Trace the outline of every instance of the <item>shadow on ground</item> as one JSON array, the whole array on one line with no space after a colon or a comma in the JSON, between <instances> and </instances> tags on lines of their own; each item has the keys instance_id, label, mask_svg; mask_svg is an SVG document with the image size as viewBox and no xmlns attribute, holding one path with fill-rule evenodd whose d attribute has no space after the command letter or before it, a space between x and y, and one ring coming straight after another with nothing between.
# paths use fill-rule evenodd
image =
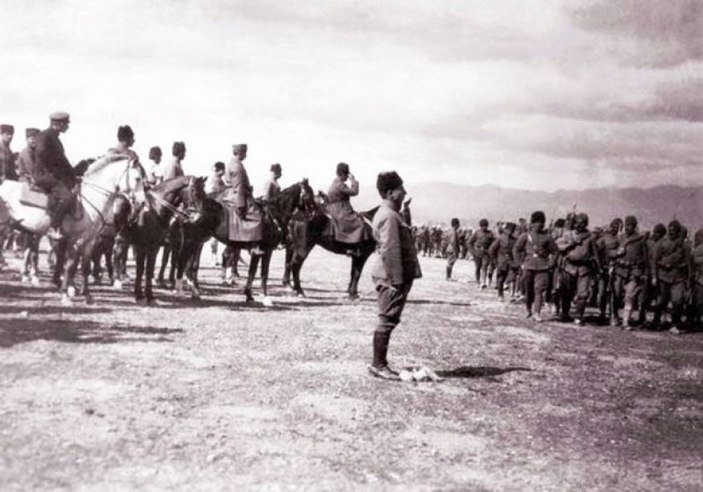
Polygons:
<instances>
[{"instance_id":1,"label":"shadow on ground","mask_svg":"<svg viewBox=\"0 0 703 492\"><path fill-rule=\"evenodd\" d=\"M148 342L171 342L167 335L183 332L179 329L140 327L125 325L112 325L83 321L53 320L38 320L19 318L3 319L0 329L0 348L8 348L18 344L39 340L56 341L70 343L112 343L133 341Z\"/></svg>"},{"instance_id":2,"label":"shadow on ground","mask_svg":"<svg viewBox=\"0 0 703 492\"><path fill-rule=\"evenodd\" d=\"M436 372L438 376L446 378L471 378L492 377L515 371L532 371L532 369L524 367L508 367L504 368L485 366L477 366L473 367L469 366L462 366L451 370L439 371Z\"/></svg>"}]
</instances>

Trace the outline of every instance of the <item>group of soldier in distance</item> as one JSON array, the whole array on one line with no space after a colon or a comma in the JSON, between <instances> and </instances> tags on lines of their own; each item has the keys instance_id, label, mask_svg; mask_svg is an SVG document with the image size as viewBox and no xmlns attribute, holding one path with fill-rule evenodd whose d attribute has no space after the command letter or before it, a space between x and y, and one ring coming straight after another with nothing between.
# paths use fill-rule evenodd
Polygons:
<instances>
[{"instance_id":1,"label":"group of soldier in distance","mask_svg":"<svg viewBox=\"0 0 703 492\"><path fill-rule=\"evenodd\" d=\"M476 230L461 228L458 218L452 219L450 228L412 226L403 180L395 171L379 173L376 185L382 203L363 217L351 205L350 198L359 193L359 185L346 162L337 164L336 175L326 194L319 194L315 204L329 223L319 235L335 243L327 249L357 258L358 274L369 254L368 244L379 253L371 273L378 296L378 320L373 339L373 361L368 370L377 377L392 379L397 377L386 359L391 333L398 324L414 280L422 276L418 255L447 257L446 280L452 280L456 261L467 258L473 260L476 284L480 289L495 288L501 300L508 295L514 302L524 302L527 317L539 323L549 318L583 325L594 319L586 314L589 307L598 313L596 321L629 330L638 327L657 329L669 328L672 332L700 330L703 311L703 229L692 234L676 220L655 226L651 231L640 231L635 215L614 219L608 227L589 229L589 215L576 212L548 223L544 211L534 211L528 220L496 223L492 229L487 219L481 219ZM69 128L70 116L64 112L52 113L48 130L26 129L26 148L15 154L10 147L15 131L11 125L0 125L0 181L17 180L30 190L48 195L46 210L55 239L61 244L62 226L81 192L81 172L93 164L94 158L72 166L66 157L59 136ZM306 212L297 209L282 216L269 210L281 193L282 165L272 163L268 179L256 197L244 165L248 150L247 144L234 144L228 165L218 160L206 182L205 192L227 208L228 240L249 250L252 258L265 254L262 224L268 219L282 236L275 242L295 250L292 238L302 222L295 224L291 217ZM115 256L122 255L121 268L125 269L126 246L135 240L125 233L154 203L148 195L162 184L184 177L185 142L174 141L168 161L162 166L163 153L157 145L149 150L150 165L143 165L132 148L136 137L130 126L119 126L116 143L98 160L123 159L138 171L138 187L117 191L128 206L126 216L115 211L113 219L100 224L92 254L111 260L113 245L122 242L122 248L115 248ZM173 203L172 221L198 222L202 209L187 211L189 203ZM4 244L12 228L23 230L22 221L15 216L1 225L0 238ZM215 236L214 229L202 235L202 242ZM350 287L356 289L353 265ZM54 280L61 274L57 265ZM299 192L304 195L306 179Z\"/></svg>"}]
</instances>

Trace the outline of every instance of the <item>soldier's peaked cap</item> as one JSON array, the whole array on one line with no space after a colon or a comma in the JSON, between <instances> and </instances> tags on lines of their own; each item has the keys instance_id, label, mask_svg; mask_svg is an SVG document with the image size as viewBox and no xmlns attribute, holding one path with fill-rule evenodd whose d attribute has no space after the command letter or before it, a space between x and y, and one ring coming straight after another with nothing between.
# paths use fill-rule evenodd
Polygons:
<instances>
[{"instance_id":1,"label":"soldier's peaked cap","mask_svg":"<svg viewBox=\"0 0 703 492\"><path fill-rule=\"evenodd\" d=\"M65 112L58 111L58 112L51 113L49 117L51 121L63 122L64 121L68 122L70 118L69 114Z\"/></svg>"},{"instance_id":2,"label":"soldier's peaked cap","mask_svg":"<svg viewBox=\"0 0 703 492\"><path fill-rule=\"evenodd\" d=\"M531 214L531 217L530 222L533 223L545 223L546 221L546 217L544 212L542 211L536 211Z\"/></svg>"},{"instance_id":3,"label":"soldier's peaked cap","mask_svg":"<svg viewBox=\"0 0 703 492\"><path fill-rule=\"evenodd\" d=\"M247 151L248 147L247 144L233 144L233 151L236 152Z\"/></svg>"},{"instance_id":4,"label":"soldier's peaked cap","mask_svg":"<svg viewBox=\"0 0 703 492\"><path fill-rule=\"evenodd\" d=\"M341 162L337 164L336 172L337 174L348 173L350 172L349 166L347 163Z\"/></svg>"},{"instance_id":5,"label":"soldier's peaked cap","mask_svg":"<svg viewBox=\"0 0 703 492\"><path fill-rule=\"evenodd\" d=\"M636 226L637 224L637 220L635 216L632 216L630 215L625 217L625 225L631 225Z\"/></svg>"},{"instance_id":6,"label":"soldier's peaked cap","mask_svg":"<svg viewBox=\"0 0 703 492\"><path fill-rule=\"evenodd\" d=\"M273 172L280 172L282 171L281 164L279 163L275 163L270 166L270 171Z\"/></svg>"},{"instance_id":7,"label":"soldier's peaked cap","mask_svg":"<svg viewBox=\"0 0 703 492\"><path fill-rule=\"evenodd\" d=\"M12 125L6 124L0 124L0 133L14 133L14 128Z\"/></svg>"},{"instance_id":8,"label":"soldier's peaked cap","mask_svg":"<svg viewBox=\"0 0 703 492\"><path fill-rule=\"evenodd\" d=\"M396 171L391 171L389 172L382 172L378 174L376 186L379 193L383 195L386 191L394 189L402 185L403 181Z\"/></svg>"},{"instance_id":9,"label":"soldier's peaked cap","mask_svg":"<svg viewBox=\"0 0 703 492\"><path fill-rule=\"evenodd\" d=\"M27 128L25 131L26 138L29 138L38 134L39 132L40 134L40 130L36 128Z\"/></svg>"}]
</instances>

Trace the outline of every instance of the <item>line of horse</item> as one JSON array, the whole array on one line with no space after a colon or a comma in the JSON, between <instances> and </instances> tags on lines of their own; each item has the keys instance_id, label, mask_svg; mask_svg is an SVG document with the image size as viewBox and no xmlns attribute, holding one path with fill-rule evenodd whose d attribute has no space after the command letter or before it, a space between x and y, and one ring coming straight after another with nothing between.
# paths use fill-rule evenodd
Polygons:
<instances>
[{"instance_id":1,"label":"line of horse","mask_svg":"<svg viewBox=\"0 0 703 492\"><path fill-rule=\"evenodd\" d=\"M52 279L62 294L62 302L68 304L77 295L85 296L86 302L93 303L89 279L93 263L114 244L114 269L117 285L123 280L128 247L132 247L135 260L134 297L137 302L149 305L155 304L153 282L158 251L164 244L168 247L177 290L181 293L184 276L189 280L192 297L200 297L197 271L203 245L212 237L236 250L249 249L251 254L244 293L247 302L254 302L253 283L261 263L261 289L265 306L271 303L267 295L270 262L274 250L285 245L285 271L283 281L301 296L305 295L300 278L301 269L310 251L317 245L333 253L347 255L351 258L350 278L347 290L350 299L358 298L358 285L364 265L376 247L369 229L362 242L353 244L336 241L328 226L331 219L305 179L284 189L271 201L259 203L263 218L263 232L261 242L238 242L229 239L228 212L219 195L205 193L205 178L192 176L179 177L161 183L147 190L143 186L138 162L112 157L102 157L85 165L74 210L64 218L61 228L61 239L56 242L55 267ZM5 181L0 186L0 222L24 233L29 238L25 254L27 272L35 265L40 238L48 232L50 220L45 209L22 202L20 183ZM80 292L76 291L75 278L79 265L83 276ZM366 220L364 227L368 228L377 208L361 214ZM142 199L135 202L134 195L141 194Z\"/></svg>"}]
</instances>

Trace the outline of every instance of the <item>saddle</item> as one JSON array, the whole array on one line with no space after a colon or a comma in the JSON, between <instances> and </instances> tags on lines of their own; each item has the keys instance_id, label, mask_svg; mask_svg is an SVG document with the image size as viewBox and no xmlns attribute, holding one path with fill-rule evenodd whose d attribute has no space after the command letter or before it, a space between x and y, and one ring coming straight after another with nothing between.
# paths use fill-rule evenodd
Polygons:
<instances>
[{"instance_id":1,"label":"saddle","mask_svg":"<svg viewBox=\"0 0 703 492\"><path fill-rule=\"evenodd\" d=\"M33 187L28 183L22 181L20 191L20 202L22 205L39 208L46 210L48 205L49 199L48 194Z\"/></svg>"},{"instance_id":2,"label":"saddle","mask_svg":"<svg viewBox=\"0 0 703 492\"><path fill-rule=\"evenodd\" d=\"M227 214L229 215L228 220L229 227L228 236L230 240L241 242L258 242L262 240L263 234L263 217L261 209L254 201L249 200L247 206L246 214L244 218L240 218L233 207L226 207Z\"/></svg>"}]
</instances>

